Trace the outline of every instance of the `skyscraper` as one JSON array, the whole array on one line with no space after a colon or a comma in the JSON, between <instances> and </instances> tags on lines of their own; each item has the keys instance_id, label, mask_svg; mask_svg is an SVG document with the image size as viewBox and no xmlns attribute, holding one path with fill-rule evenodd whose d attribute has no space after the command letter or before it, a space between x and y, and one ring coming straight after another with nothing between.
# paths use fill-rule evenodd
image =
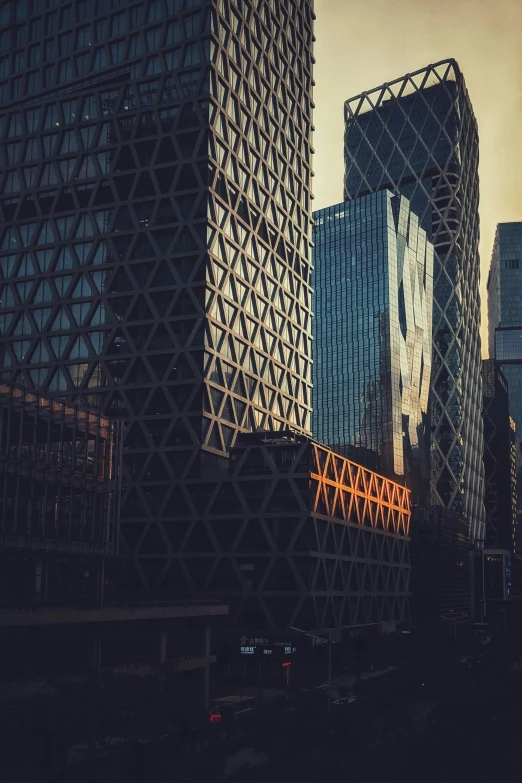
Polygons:
<instances>
[{"instance_id":1,"label":"skyscraper","mask_svg":"<svg viewBox=\"0 0 522 783\"><path fill-rule=\"evenodd\" d=\"M197 552L209 551L208 531L197 523L210 491L200 480L217 476L239 431L288 427L305 434L310 431L311 319L310 256L311 222L312 1L274 0L91 0L72 3L58 0L11 0L0 8L0 142L2 170L0 185L1 365L4 379L92 405L126 422L120 551L124 558L119 585L128 588L196 587ZM178 557L181 544L193 557Z\"/></svg>"},{"instance_id":2,"label":"skyscraper","mask_svg":"<svg viewBox=\"0 0 522 783\"><path fill-rule=\"evenodd\" d=\"M478 138L476 123L462 73L454 59L431 65L348 100L345 105L345 199L351 199L386 188L406 196L435 249L434 268L433 349L430 411L431 425L431 480L430 503L442 506L468 519L471 541L482 542L484 535L484 489L479 287Z\"/></svg>"},{"instance_id":3,"label":"skyscraper","mask_svg":"<svg viewBox=\"0 0 522 783\"><path fill-rule=\"evenodd\" d=\"M515 423L515 431L517 471L518 518L517 532L519 536L522 529L521 490L522 484L522 295L519 290L522 279L522 222L498 223L487 284L489 327L489 354L492 359L496 359L508 383L509 412Z\"/></svg>"},{"instance_id":4,"label":"skyscraper","mask_svg":"<svg viewBox=\"0 0 522 783\"><path fill-rule=\"evenodd\" d=\"M516 426L509 410L509 391L507 382L498 362L493 359L483 360L482 373L483 377L485 464L485 488L486 524L485 547L490 548L502 548L513 554L516 545L517 511L516 440Z\"/></svg>"},{"instance_id":5,"label":"skyscraper","mask_svg":"<svg viewBox=\"0 0 522 783\"><path fill-rule=\"evenodd\" d=\"M429 465L426 439L427 411L431 371L431 343L433 248L406 198L383 190L315 212L313 285L314 289L314 388L313 433L318 440L364 464L364 455L374 455L376 468L386 475L404 482L412 489L414 503L423 492L422 485L429 481Z\"/></svg>"},{"instance_id":6,"label":"skyscraper","mask_svg":"<svg viewBox=\"0 0 522 783\"><path fill-rule=\"evenodd\" d=\"M522 470L522 296L520 289L522 278L522 222L498 224L496 233L487 285L489 326L489 355L498 361L508 382L508 389L510 413L517 425L517 457L518 471Z\"/></svg>"}]
</instances>

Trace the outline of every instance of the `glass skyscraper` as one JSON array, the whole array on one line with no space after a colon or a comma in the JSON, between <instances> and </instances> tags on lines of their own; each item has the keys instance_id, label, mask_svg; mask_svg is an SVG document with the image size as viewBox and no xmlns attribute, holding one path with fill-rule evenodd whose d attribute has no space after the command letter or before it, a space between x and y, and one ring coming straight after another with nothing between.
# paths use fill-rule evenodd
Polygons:
<instances>
[{"instance_id":1,"label":"glass skyscraper","mask_svg":"<svg viewBox=\"0 0 522 783\"><path fill-rule=\"evenodd\" d=\"M313 431L315 437L339 452L405 483L412 489L414 503L428 483L427 409L431 371L431 331L433 280L433 248L406 198L383 190L315 212L313 285L314 289L314 392Z\"/></svg>"},{"instance_id":2,"label":"glass skyscraper","mask_svg":"<svg viewBox=\"0 0 522 783\"><path fill-rule=\"evenodd\" d=\"M289 427L300 433L310 432L311 346L311 265L312 1L262 0L11 0L0 7L0 299L1 369L4 380L94 406L126 422L120 551L124 559L117 583L126 588L197 588L202 565L196 554L218 549L217 534L198 522L213 498L209 481L221 471L238 432Z\"/></svg>"},{"instance_id":3,"label":"glass skyscraper","mask_svg":"<svg viewBox=\"0 0 522 783\"><path fill-rule=\"evenodd\" d=\"M429 503L442 506L468 519L471 540L480 543L484 537L484 483L479 284L478 145L477 127L462 73L454 59L431 65L348 100L345 105L345 199L350 200L387 187L407 197L423 228L434 245L433 348L430 412L431 426L431 486Z\"/></svg>"}]
</instances>

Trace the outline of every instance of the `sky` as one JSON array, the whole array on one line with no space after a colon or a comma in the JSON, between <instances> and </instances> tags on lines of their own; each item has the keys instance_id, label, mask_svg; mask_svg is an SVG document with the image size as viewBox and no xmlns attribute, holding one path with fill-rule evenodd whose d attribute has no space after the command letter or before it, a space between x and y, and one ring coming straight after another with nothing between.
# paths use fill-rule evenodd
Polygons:
<instances>
[{"instance_id":1,"label":"sky","mask_svg":"<svg viewBox=\"0 0 522 783\"><path fill-rule=\"evenodd\" d=\"M314 210L343 201L343 106L344 100L431 63L452 57L458 61L463 72L478 123L480 144L480 175L482 346L483 355L487 357L487 309L486 286L496 225L500 222L522 221L522 0L315 0L316 23L314 112Z\"/></svg>"}]
</instances>

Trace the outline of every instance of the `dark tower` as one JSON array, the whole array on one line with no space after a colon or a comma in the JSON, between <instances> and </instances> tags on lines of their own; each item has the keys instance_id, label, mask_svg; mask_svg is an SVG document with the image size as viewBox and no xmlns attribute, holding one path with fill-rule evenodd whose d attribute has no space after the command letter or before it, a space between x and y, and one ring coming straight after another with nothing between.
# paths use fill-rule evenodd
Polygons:
<instances>
[{"instance_id":1,"label":"dark tower","mask_svg":"<svg viewBox=\"0 0 522 783\"><path fill-rule=\"evenodd\" d=\"M496 360L508 384L509 412L515 423L516 456L517 468L517 485L522 487L522 304L519 292L522 279L522 222L498 223L487 284L489 327L489 356ZM521 498L519 494L518 501L518 516L517 535L520 536L522 517Z\"/></svg>"},{"instance_id":2,"label":"dark tower","mask_svg":"<svg viewBox=\"0 0 522 783\"><path fill-rule=\"evenodd\" d=\"M311 321L310 254L311 221L312 1L249 0L78 0L11 0L0 7L0 173L1 366L3 379L92 406L126 422L120 551L124 560L117 584L126 589L197 589L201 564L195 554L214 552L207 528L197 523L211 492L205 482L222 473L238 432L287 428L305 434L310 431Z\"/></svg>"},{"instance_id":3,"label":"dark tower","mask_svg":"<svg viewBox=\"0 0 522 783\"><path fill-rule=\"evenodd\" d=\"M431 400L431 498L425 502L442 506L458 515L464 515L469 523L471 540L478 543L484 540L484 488L479 279L478 138L476 123L462 73L454 60L447 60L427 67L351 99L345 103L346 128L345 143L345 199L349 200L387 187L407 197L435 248L434 268L433 345Z\"/></svg>"},{"instance_id":4,"label":"dark tower","mask_svg":"<svg viewBox=\"0 0 522 783\"><path fill-rule=\"evenodd\" d=\"M509 391L507 382L498 362L493 359L483 360L482 372L484 409L484 430L485 452L484 456L485 474L485 489L486 525L485 546L489 548L502 548L513 554L516 547L517 519L516 431L516 426L509 410Z\"/></svg>"}]
</instances>

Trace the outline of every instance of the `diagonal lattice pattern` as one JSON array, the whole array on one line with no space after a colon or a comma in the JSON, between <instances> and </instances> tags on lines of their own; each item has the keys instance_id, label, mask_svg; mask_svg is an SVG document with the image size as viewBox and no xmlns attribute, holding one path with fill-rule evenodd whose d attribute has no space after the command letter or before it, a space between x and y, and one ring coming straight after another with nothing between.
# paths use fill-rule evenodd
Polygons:
<instances>
[{"instance_id":1,"label":"diagonal lattice pattern","mask_svg":"<svg viewBox=\"0 0 522 783\"><path fill-rule=\"evenodd\" d=\"M302 433L310 431L310 317L312 6L311 2L195 0L101 0L72 2L10 1L0 8L0 156L1 365L4 379L92 405L126 422L121 537L124 565L117 578L121 589L168 589L169 565L185 524L192 524L200 509L199 487L190 483L222 469L238 432L291 426Z\"/></svg>"},{"instance_id":2,"label":"diagonal lattice pattern","mask_svg":"<svg viewBox=\"0 0 522 783\"><path fill-rule=\"evenodd\" d=\"M484 486L480 334L478 178L478 139L476 123L462 74L453 59L430 66L349 100L345 105L346 128L345 141L345 198L350 199L384 188L391 188L406 196L435 247L434 272L433 345L431 402L431 502L465 515L470 525L471 540L479 542L484 538Z\"/></svg>"}]
</instances>

